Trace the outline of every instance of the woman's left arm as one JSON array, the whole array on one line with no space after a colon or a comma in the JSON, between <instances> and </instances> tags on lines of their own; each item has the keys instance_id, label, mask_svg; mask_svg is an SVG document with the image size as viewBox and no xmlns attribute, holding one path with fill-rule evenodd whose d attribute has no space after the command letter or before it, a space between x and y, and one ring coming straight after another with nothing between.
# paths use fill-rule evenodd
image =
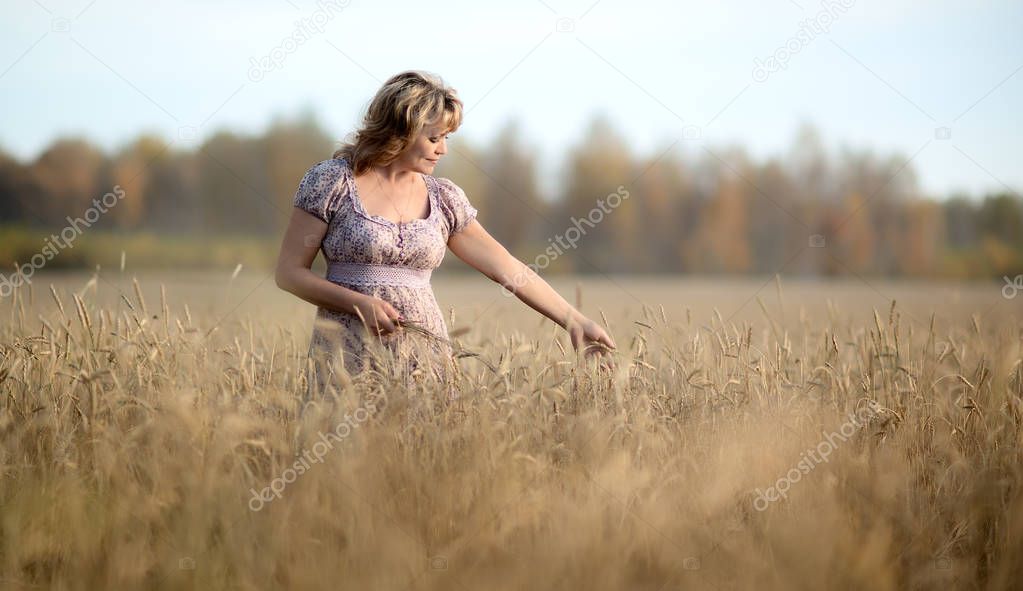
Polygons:
<instances>
[{"instance_id":1,"label":"woman's left arm","mask_svg":"<svg viewBox=\"0 0 1023 591\"><path fill-rule=\"evenodd\" d=\"M492 237L475 218L462 230L450 236L448 246L456 256L495 282L503 286L532 308L557 323L569 332L573 346L578 350L582 347L587 354L604 353L602 345L612 349L616 348L614 341L601 326L575 309L544 280L530 268L510 254L505 247Z\"/></svg>"}]
</instances>

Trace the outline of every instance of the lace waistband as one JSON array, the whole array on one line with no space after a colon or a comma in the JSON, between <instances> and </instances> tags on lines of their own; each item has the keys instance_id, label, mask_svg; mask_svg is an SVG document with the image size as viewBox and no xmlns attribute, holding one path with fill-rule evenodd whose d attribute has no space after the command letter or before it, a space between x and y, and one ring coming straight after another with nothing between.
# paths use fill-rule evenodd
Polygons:
<instances>
[{"instance_id":1,"label":"lace waistband","mask_svg":"<svg viewBox=\"0 0 1023 591\"><path fill-rule=\"evenodd\" d=\"M326 279L334 283L362 286L381 285L412 287L429 287L432 269L415 269L408 267L390 265L341 262L331 262L328 267Z\"/></svg>"}]
</instances>

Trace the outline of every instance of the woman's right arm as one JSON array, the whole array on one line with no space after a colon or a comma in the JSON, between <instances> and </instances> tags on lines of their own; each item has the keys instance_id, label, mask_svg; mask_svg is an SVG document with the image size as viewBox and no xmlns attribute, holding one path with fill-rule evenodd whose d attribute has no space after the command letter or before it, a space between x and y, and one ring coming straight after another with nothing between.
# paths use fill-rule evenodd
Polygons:
<instances>
[{"instance_id":1,"label":"woman's right arm","mask_svg":"<svg viewBox=\"0 0 1023 591\"><path fill-rule=\"evenodd\" d=\"M293 294L302 299L319 307L357 315L359 311L371 326L375 319L378 330L383 333L389 333L396 329L396 321L401 315L386 301L335 284L312 272L311 268L328 227L327 223L300 208L294 207L283 239L275 271L275 281L278 287Z\"/></svg>"}]
</instances>

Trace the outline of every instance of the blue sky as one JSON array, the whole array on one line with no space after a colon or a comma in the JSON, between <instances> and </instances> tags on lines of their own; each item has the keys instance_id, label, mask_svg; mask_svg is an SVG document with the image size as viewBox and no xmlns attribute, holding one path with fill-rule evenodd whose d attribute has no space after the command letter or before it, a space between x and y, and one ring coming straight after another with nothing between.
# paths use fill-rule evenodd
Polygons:
<instances>
[{"instance_id":1,"label":"blue sky","mask_svg":"<svg viewBox=\"0 0 1023 591\"><path fill-rule=\"evenodd\" d=\"M527 0L511 3L336 0L332 6L307 0L132 2L110 0L5 0L0 12L0 90L4 97L0 146L22 158L33 158L58 135L81 134L110 150L147 130L187 147L178 129L194 127L200 139L221 128L257 134L277 115L291 116L310 108L339 139L350 130L382 80L401 69L423 69L438 73L459 91L469 110L460 135L486 142L512 117L545 163L557 163L566 148L578 142L586 124L596 112L606 114L641 153L651 153L688 134L674 149L694 155L704 146L742 145L759 158L786 152L802 122L816 125L830 150L845 146L910 157L924 191L938 197L953 191L1023 190L1023 114L1023 3L1004 1L843 0L847 6L802 0L675 2L647 0ZM754 63L774 55L784 66L760 81L753 77ZM250 74L253 61L274 53L277 65ZM304 29L308 38L282 52L284 38ZM949 127L951 139L938 139L938 127ZM789 56L776 52L788 44Z\"/></svg>"}]
</instances>

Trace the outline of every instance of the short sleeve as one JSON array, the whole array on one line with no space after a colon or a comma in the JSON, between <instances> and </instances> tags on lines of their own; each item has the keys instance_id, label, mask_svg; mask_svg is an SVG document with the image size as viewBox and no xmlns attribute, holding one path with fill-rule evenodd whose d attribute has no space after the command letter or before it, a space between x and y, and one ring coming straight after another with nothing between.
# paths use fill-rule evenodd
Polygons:
<instances>
[{"instance_id":1,"label":"short sleeve","mask_svg":"<svg viewBox=\"0 0 1023 591\"><path fill-rule=\"evenodd\" d=\"M293 201L294 206L306 211L325 222L329 223L338 205L340 198L343 193L345 162L341 160L326 160L313 165L304 175L296 191Z\"/></svg>"},{"instance_id":2,"label":"short sleeve","mask_svg":"<svg viewBox=\"0 0 1023 591\"><path fill-rule=\"evenodd\" d=\"M453 182L445 178L437 178L440 196L440 207L449 228L449 236L462 230L467 226L477 217L478 211L469 201L463 190Z\"/></svg>"}]
</instances>

